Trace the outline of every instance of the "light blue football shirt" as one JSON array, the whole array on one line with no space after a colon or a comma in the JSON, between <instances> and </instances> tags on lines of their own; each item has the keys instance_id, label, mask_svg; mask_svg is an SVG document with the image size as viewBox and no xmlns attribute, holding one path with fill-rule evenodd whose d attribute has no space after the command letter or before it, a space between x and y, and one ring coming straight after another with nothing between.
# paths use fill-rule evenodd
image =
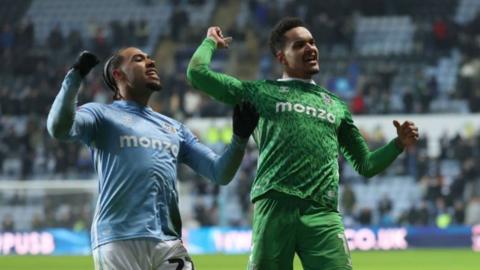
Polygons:
<instances>
[{"instance_id":1,"label":"light blue football shirt","mask_svg":"<svg viewBox=\"0 0 480 270\"><path fill-rule=\"evenodd\" d=\"M161 240L173 240L181 237L181 221L178 205L178 193L176 188L177 164L183 162L202 175L220 184L228 183L241 162L246 141L234 136L232 142L224 153L220 156L199 142L189 129L179 122L154 111L149 107L142 106L132 101L116 101L111 104L88 103L78 108L73 117L69 116L67 108L74 107L76 96L81 80L80 76L74 71L70 71L65 79L49 114L47 124L50 134L55 134L54 126L68 129L61 139L79 140L88 146L92 151L94 163L99 179L97 204L91 230L92 248L112 241L137 238L153 238Z\"/></svg>"}]
</instances>

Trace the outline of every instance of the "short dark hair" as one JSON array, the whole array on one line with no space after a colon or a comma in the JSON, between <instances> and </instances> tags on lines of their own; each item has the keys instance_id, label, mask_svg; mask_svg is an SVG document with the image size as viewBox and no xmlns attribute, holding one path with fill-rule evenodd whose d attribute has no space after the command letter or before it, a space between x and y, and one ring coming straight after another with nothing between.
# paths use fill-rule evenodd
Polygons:
<instances>
[{"instance_id":1,"label":"short dark hair","mask_svg":"<svg viewBox=\"0 0 480 270\"><path fill-rule=\"evenodd\" d=\"M305 23L299 18L295 17L286 17L281 20L276 24L271 32L269 42L270 50L275 57L278 51L283 49L285 45L285 33L291 29L298 27L305 27Z\"/></svg>"},{"instance_id":2,"label":"short dark hair","mask_svg":"<svg viewBox=\"0 0 480 270\"><path fill-rule=\"evenodd\" d=\"M115 80L113 76L113 70L119 68L122 62L124 57L120 54L122 50L119 50L113 54L106 62L104 66L103 73L103 80L107 87L114 92L114 100L117 100L121 98L118 87Z\"/></svg>"}]
</instances>

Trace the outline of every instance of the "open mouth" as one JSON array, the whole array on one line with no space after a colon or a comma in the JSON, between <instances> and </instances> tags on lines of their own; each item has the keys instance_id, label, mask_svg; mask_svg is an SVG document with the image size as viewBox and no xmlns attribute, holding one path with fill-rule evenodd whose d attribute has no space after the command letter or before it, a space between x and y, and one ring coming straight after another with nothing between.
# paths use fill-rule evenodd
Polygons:
<instances>
[{"instance_id":1,"label":"open mouth","mask_svg":"<svg viewBox=\"0 0 480 270\"><path fill-rule=\"evenodd\" d=\"M304 62L308 63L309 64L316 64L317 62L317 55L315 54L311 54L304 57Z\"/></svg>"},{"instance_id":2,"label":"open mouth","mask_svg":"<svg viewBox=\"0 0 480 270\"><path fill-rule=\"evenodd\" d=\"M149 77L153 77L158 79L159 78L158 73L156 69L148 69L146 73L147 76Z\"/></svg>"}]
</instances>

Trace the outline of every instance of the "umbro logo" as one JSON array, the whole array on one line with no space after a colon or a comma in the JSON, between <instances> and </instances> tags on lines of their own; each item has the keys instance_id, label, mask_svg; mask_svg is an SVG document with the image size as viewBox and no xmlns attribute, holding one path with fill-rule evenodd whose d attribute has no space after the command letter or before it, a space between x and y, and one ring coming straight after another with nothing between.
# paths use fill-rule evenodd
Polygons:
<instances>
[{"instance_id":1,"label":"umbro logo","mask_svg":"<svg viewBox=\"0 0 480 270\"><path fill-rule=\"evenodd\" d=\"M123 115L122 120L125 125L130 125L134 123L134 120L132 116L128 115Z\"/></svg>"},{"instance_id":2,"label":"umbro logo","mask_svg":"<svg viewBox=\"0 0 480 270\"><path fill-rule=\"evenodd\" d=\"M284 93L289 92L289 87L285 86L281 86L279 90L279 92Z\"/></svg>"}]
</instances>

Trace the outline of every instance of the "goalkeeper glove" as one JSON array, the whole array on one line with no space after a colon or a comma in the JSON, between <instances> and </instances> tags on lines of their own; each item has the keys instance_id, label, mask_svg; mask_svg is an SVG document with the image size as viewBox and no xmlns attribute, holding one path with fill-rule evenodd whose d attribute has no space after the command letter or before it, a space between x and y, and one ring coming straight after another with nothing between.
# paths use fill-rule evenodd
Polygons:
<instances>
[{"instance_id":1,"label":"goalkeeper glove","mask_svg":"<svg viewBox=\"0 0 480 270\"><path fill-rule=\"evenodd\" d=\"M234 107L233 120L233 133L241 138L246 139L252 134L258 123L259 115L252 103L245 102L238 104Z\"/></svg>"},{"instance_id":2,"label":"goalkeeper glove","mask_svg":"<svg viewBox=\"0 0 480 270\"><path fill-rule=\"evenodd\" d=\"M88 51L82 51L77 58L75 62L72 67L73 69L77 70L82 78L83 78L89 73L91 69L97 65L100 62L97 56L96 56L92 53Z\"/></svg>"}]
</instances>

